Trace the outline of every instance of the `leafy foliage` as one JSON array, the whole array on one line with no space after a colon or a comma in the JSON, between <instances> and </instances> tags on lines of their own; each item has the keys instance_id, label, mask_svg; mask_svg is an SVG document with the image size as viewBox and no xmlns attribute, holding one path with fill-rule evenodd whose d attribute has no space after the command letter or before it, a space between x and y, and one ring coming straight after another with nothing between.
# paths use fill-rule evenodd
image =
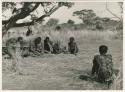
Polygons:
<instances>
[{"instance_id":1,"label":"leafy foliage","mask_svg":"<svg viewBox=\"0 0 125 92\"><path fill-rule=\"evenodd\" d=\"M12 2L2 2L2 8L3 12L8 9L13 9L16 5L16 3Z\"/></svg>"},{"instance_id":2,"label":"leafy foliage","mask_svg":"<svg viewBox=\"0 0 125 92\"><path fill-rule=\"evenodd\" d=\"M89 10L86 9L82 10L73 12L73 15L76 16L77 16L81 19L82 19L83 22L87 24L94 18L96 17L96 15L93 10Z\"/></svg>"},{"instance_id":3,"label":"leafy foliage","mask_svg":"<svg viewBox=\"0 0 125 92\"><path fill-rule=\"evenodd\" d=\"M73 25L75 22L72 20L70 19L66 22L69 24Z\"/></svg>"},{"instance_id":4,"label":"leafy foliage","mask_svg":"<svg viewBox=\"0 0 125 92\"><path fill-rule=\"evenodd\" d=\"M48 26L53 26L58 24L59 20L54 18L52 18L45 24Z\"/></svg>"}]
</instances>

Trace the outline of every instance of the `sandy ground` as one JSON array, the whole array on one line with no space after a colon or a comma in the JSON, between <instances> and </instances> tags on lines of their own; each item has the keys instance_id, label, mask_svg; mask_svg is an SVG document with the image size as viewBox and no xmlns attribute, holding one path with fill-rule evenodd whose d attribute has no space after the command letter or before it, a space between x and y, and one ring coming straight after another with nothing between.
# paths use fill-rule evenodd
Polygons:
<instances>
[{"instance_id":1,"label":"sandy ground","mask_svg":"<svg viewBox=\"0 0 125 92\"><path fill-rule=\"evenodd\" d=\"M105 45L109 46L109 53L112 54L115 68L121 68L121 71L122 69L122 40L102 41L103 40L95 41L86 41L86 40L81 43L81 42L78 43L80 51L77 56L68 54L50 55L44 55L40 57L34 57L36 58L30 57L24 58L21 62L21 70L24 75L20 75L16 74L9 70L10 64L10 60L4 59L3 60L2 67L3 65L2 74L2 88L5 90L9 90L7 89L14 90L94 90L105 89L105 85L99 83L94 81L89 80L91 81L80 80L79 77L80 75L85 74L90 74L92 66L92 60L94 55L98 53L98 46L102 44L107 44ZM122 89L122 71L121 72L121 76L119 79L120 83L118 84L117 85L115 89Z\"/></svg>"}]
</instances>

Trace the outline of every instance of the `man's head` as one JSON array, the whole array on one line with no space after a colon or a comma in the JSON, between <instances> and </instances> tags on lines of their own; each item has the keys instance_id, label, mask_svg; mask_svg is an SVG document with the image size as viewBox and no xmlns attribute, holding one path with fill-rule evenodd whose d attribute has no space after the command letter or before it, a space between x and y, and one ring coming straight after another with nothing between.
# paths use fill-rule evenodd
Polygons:
<instances>
[{"instance_id":1,"label":"man's head","mask_svg":"<svg viewBox=\"0 0 125 92\"><path fill-rule=\"evenodd\" d=\"M49 41L49 37L46 37L46 41Z\"/></svg>"},{"instance_id":2,"label":"man's head","mask_svg":"<svg viewBox=\"0 0 125 92\"><path fill-rule=\"evenodd\" d=\"M73 42L75 40L74 37L70 37L70 42Z\"/></svg>"},{"instance_id":3,"label":"man's head","mask_svg":"<svg viewBox=\"0 0 125 92\"><path fill-rule=\"evenodd\" d=\"M22 42L23 41L23 37L18 37L17 40L18 42Z\"/></svg>"},{"instance_id":4,"label":"man's head","mask_svg":"<svg viewBox=\"0 0 125 92\"><path fill-rule=\"evenodd\" d=\"M108 47L104 45L102 45L99 47L99 51L101 55L103 55L107 53L108 49Z\"/></svg>"}]
</instances>

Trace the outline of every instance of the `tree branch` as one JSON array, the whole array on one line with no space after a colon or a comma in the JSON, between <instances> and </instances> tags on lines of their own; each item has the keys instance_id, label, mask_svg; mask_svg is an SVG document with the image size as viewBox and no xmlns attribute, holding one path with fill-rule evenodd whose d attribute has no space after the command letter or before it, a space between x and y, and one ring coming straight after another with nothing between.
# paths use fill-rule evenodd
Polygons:
<instances>
[{"instance_id":1,"label":"tree branch","mask_svg":"<svg viewBox=\"0 0 125 92\"><path fill-rule=\"evenodd\" d=\"M37 21L35 22L44 21L42 20L46 17L48 17L53 13L61 7L59 6L56 7L52 9L44 15L43 15L34 21Z\"/></svg>"},{"instance_id":2,"label":"tree branch","mask_svg":"<svg viewBox=\"0 0 125 92\"><path fill-rule=\"evenodd\" d=\"M2 30L2 35L3 33L2 38L10 28L16 25L16 22L20 19L22 19L28 16L29 16L29 14L35 10L36 9L37 9L40 3L36 3L34 7L31 9L29 7L30 4L33 4L28 2L26 3L24 3L24 7L22 8L20 13L18 14L13 15L9 20L5 22L3 21L3 25L5 23L5 24Z\"/></svg>"},{"instance_id":3,"label":"tree branch","mask_svg":"<svg viewBox=\"0 0 125 92\"><path fill-rule=\"evenodd\" d=\"M28 5L32 4L28 2L29 3L24 3L24 7L22 8L17 10L17 11L20 10L21 10L21 12L15 15L11 15L13 16L8 20L6 20L2 21L3 26L5 23L5 25L15 17L18 16L18 19L22 19L26 17L39 6L39 3L36 3L36 4L33 8L32 10L26 11L28 7Z\"/></svg>"},{"instance_id":4,"label":"tree branch","mask_svg":"<svg viewBox=\"0 0 125 92\"><path fill-rule=\"evenodd\" d=\"M21 13L19 14L19 19L22 19L26 17L29 16L30 13L33 12L35 9L37 9L40 3L36 3L36 5L32 9L28 9L28 5L26 4L25 7L21 9ZM31 3L28 3L31 4ZM27 6L26 6L27 5ZM28 9L28 10L27 9Z\"/></svg>"},{"instance_id":5,"label":"tree branch","mask_svg":"<svg viewBox=\"0 0 125 92\"><path fill-rule=\"evenodd\" d=\"M122 20L122 19L112 12L108 7L107 2L106 3L106 10L110 13L115 17L121 20Z\"/></svg>"},{"instance_id":6,"label":"tree branch","mask_svg":"<svg viewBox=\"0 0 125 92\"><path fill-rule=\"evenodd\" d=\"M2 25L6 25L8 22L8 20L2 20Z\"/></svg>"},{"instance_id":7,"label":"tree branch","mask_svg":"<svg viewBox=\"0 0 125 92\"><path fill-rule=\"evenodd\" d=\"M41 3L41 7L42 6L45 13L47 13L47 12L43 3Z\"/></svg>"},{"instance_id":8,"label":"tree branch","mask_svg":"<svg viewBox=\"0 0 125 92\"><path fill-rule=\"evenodd\" d=\"M32 21L30 22L20 23L16 23L12 26L15 27L20 27L27 26L34 25L34 22Z\"/></svg>"},{"instance_id":9,"label":"tree branch","mask_svg":"<svg viewBox=\"0 0 125 92\"><path fill-rule=\"evenodd\" d=\"M27 10L28 6L25 5L30 5L32 3L26 3L23 8L22 8L20 13L12 16L8 21L2 23L8 23L6 25L6 29L7 31L10 27L14 27L12 26L18 21L16 20L23 19L28 16L29 16L29 14L35 10L35 8L36 10L39 5L39 3L35 3L37 4L30 10L31 9ZM25 9L26 9L26 10L25 11Z\"/></svg>"},{"instance_id":10,"label":"tree branch","mask_svg":"<svg viewBox=\"0 0 125 92\"><path fill-rule=\"evenodd\" d=\"M43 15L35 20L35 22L43 21L44 18L49 16L59 8L61 6L56 6L58 7L53 8L47 13L44 15ZM18 27L29 26L34 24L34 21L30 21L32 22L19 23L15 23L14 22L13 27ZM3 23L1 24L5 24L9 21L6 20L1 22Z\"/></svg>"}]
</instances>

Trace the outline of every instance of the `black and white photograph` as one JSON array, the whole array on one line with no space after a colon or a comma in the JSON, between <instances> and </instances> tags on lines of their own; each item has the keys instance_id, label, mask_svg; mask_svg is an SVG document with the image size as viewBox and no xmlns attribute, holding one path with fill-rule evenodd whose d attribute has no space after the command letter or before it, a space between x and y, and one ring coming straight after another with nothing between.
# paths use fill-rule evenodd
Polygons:
<instances>
[{"instance_id":1,"label":"black and white photograph","mask_svg":"<svg viewBox=\"0 0 125 92\"><path fill-rule=\"evenodd\" d=\"M86 2L81 0L82 1L70 1L66 0L62 1L38 1L32 0L26 2L22 1L18 2L12 0L10 1L2 1L1 5L2 7L1 16L2 14L2 38L2 86L2 90L123 90L123 2L108 2L108 0L103 2L94 2L90 1Z\"/></svg>"}]
</instances>

